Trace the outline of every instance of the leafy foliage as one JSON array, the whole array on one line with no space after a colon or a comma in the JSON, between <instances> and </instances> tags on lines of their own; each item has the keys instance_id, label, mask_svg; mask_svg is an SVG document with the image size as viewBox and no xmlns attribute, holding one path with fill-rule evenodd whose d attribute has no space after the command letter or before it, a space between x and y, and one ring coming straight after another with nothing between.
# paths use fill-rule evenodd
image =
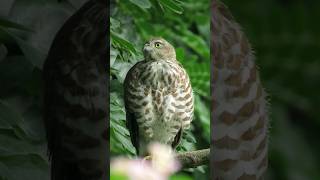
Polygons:
<instances>
[{"instance_id":1,"label":"leafy foliage","mask_svg":"<svg viewBox=\"0 0 320 180\"><path fill-rule=\"evenodd\" d=\"M0 179L9 180L31 180L38 179L45 180L49 179L49 167L47 159L47 152L44 128L41 115L42 109L41 89L42 83L42 79L41 74L42 66L54 36L64 22L76 9L70 7L80 7L81 0L66 1L59 3L55 0L31 0L29 1L19 0L13 1L5 1L0 5L7 7L8 11L1 11L0 26L0 82L1 86L0 91Z\"/></svg>"},{"instance_id":2,"label":"leafy foliage","mask_svg":"<svg viewBox=\"0 0 320 180\"><path fill-rule=\"evenodd\" d=\"M209 147L210 127L209 98L210 100L210 64L209 43L210 23L209 2L204 0L195 2L191 0L182 1L174 0L131 0L129 1L112 1L110 22L111 24L111 45L110 49L111 65L110 77L111 85L111 112L115 112L111 117L111 131L110 138L115 140L111 142L111 151L114 155L134 155L130 141L130 137L126 130L121 131L125 126L125 113L123 110L123 81L128 70L137 62L143 59L142 50L143 43L151 37L160 36L168 40L176 48L177 58L182 64L187 71L190 77L195 96L195 118L191 130L184 133L181 145L177 149L180 151L188 151L205 147ZM188 174L199 173L199 170L191 169ZM180 177L175 179L188 179L188 177ZM208 178L208 173L202 179Z\"/></svg>"}]
</instances>

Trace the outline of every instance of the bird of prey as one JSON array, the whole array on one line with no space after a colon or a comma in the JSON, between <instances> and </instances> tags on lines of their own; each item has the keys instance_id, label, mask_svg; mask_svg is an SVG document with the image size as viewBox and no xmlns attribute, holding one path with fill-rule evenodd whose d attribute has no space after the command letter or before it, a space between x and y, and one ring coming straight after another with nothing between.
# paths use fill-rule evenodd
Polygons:
<instances>
[{"instance_id":1,"label":"bird of prey","mask_svg":"<svg viewBox=\"0 0 320 180\"><path fill-rule=\"evenodd\" d=\"M174 47L163 38L151 38L144 46L143 50L144 56L144 60L137 63L130 69L126 76L124 83L124 94L127 122L127 126L130 132L131 140L139 155L147 155L147 147L150 143L155 142L172 146L173 149L177 147L181 139L182 134L185 129L188 129L193 118L194 104L194 99L191 84L188 75L182 65L177 61Z\"/></svg>"},{"instance_id":2,"label":"bird of prey","mask_svg":"<svg viewBox=\"0 0 320 180\"><path fill-rule=\"evenodd\" d=\"M107 65L108 39L108 26L107 28L108 17L107 6L105 0L90 0L71 17L66 22L56 36L49 51L48 56L43 68L44 84L44 118L47 134L48 146L51 163L51 180L104 180L108 177L108 134L107 129L108 103L107 80L108 70Z\"/></svg>"}]
</instances>

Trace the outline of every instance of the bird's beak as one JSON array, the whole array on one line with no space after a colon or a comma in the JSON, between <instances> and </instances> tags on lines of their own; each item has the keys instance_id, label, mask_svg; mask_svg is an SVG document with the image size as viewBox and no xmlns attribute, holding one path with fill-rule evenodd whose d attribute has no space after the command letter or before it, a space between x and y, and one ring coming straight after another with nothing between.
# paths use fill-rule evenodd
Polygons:
<instances>
[{"instance_id":1,"label":"bird's beak","mask_svg":"<svg viewBox=\"0 0 320 180\"><path fill-rule=\"evenodd\" d=\"M148 52L152 50L151 46L149 46L151 45L147 43L146 45L145 43L143 50L144 52Z\"/></svg>"}]
</instances>

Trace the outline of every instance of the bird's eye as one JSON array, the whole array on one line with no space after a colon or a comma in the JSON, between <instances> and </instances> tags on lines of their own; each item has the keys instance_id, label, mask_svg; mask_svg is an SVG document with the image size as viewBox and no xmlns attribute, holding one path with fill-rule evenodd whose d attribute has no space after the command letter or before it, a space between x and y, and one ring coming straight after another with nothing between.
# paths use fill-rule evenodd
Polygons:
<instances>
[{"instance_id":1,"label":"bird's eye","mask_svg":"<svg viewBox=\"0 0 320 180\"><path fill-rule=\"evenodd\" d=\"M161 47L161 43L157 42L156 44L155 42L155 47L157 48Z\"/></svg>"}]
</instances>

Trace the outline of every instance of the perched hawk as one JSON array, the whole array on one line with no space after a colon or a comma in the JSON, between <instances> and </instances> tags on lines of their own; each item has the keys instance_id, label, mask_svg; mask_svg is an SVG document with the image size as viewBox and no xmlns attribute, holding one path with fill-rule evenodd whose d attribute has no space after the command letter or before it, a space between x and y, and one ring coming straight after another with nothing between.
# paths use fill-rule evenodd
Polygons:
<instances>
[{"instance_id":1,"label":"perched hawk","mask_svg":"<svg viewBox=\"0 0 320 180\"><path fill-rule=\"evenodd\" d=\"M90 0L71 17L66 22L56 36L53 42L43 69L44 83L44 118L46 127L49 153L51 162L51 180L105 180L108 176L108 131L107 133L108 99L107 85L108 79L107 57L108 47L108 27L107 6L105 0Z\"/></svg>"},{"instance_id":2,"label":"perched hawk","mask_svg":"<svg viewBox=\"0 0 320 180\"><path fill-rule=\"evenodd\" d=\"M139 155L146 155L146 148L149 143L154 142L170 145L174 148L179 144L184 129L188 129L193 118L194 103L192 89L188 75L180 63L176 59L176 55L174 47L164 39L160 38L153 38L145 44L143 50L145 59L139 62L132 67L127 74L124 84L125 105L127 120L127 126L130 131L132 142L136 149Z\"/></svg>"}]
</instances>

